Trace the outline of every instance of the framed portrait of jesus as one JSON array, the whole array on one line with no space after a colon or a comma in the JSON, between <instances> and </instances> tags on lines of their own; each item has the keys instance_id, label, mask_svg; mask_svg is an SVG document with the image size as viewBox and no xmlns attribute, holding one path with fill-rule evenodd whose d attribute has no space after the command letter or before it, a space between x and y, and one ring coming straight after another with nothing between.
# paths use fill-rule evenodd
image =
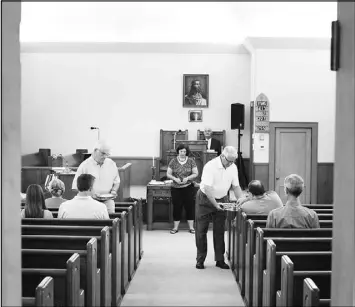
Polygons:
<instances>
[{"instance_id":1,"label":"framed portrait of jesus","mask_svg":"<svg viewBox=\"0 0 355 307\"><path fill-rule=\"evenodd\" d=\"M197 74L183 74L183 107L192 108L209 108L209 75Z\"/></svg>"}]
</instances>

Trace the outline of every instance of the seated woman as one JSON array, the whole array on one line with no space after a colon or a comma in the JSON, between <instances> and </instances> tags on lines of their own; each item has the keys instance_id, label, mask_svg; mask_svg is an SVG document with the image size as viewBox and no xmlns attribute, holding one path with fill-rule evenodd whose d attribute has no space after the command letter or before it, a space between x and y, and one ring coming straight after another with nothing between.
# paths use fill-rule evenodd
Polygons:
<instances>
[{"instance_id":1,"label":"seated woman","mask_svg":"<svg viewBox=\"0 0 355 307\"><path fill-rule=\"evenodd\" d=\"M36 184L32 184L27 188L26 195L26 200L25 207L21 212L21 218L53 218L53 217L52 213L48 210L46 210L45 201L43 191L40 185Z\"/></svg>"},{"instance_id":2,"label":"seated woman","mask_svg":"<svg viewBox=\"0 0 355 307\"><path fill-rule=\"evenodd\" d=\"M49 192L51 193L52 197L45 200L45 204L47 208L59 208L60 204L68 200L67 199L61 198L65 191L65 186L63 182L59 179L55 178L49 183L48 188Z\"/></svg>"},{"instance_id":3,"label":"seated woman","mask_svg":"<svg viewBox=\"0 0 355 307\"><path fill-rule=\"evenodd\" d=\"M182 208L185 207L186 216L189 227L189 232L193 234L195 231L193 225L195 209L194 204L194 195L195 189L192 180L198 176L198 171L196 163L193 159L188 157L190 151L188 146L184 144L180 144L177 148L176 151L178 155L170 161L167 170L167 177L173 181L171 188L171 194L173 206L173 210L174 226L170 233L173 234L177 233L182 213Z\"/></svg>"}]
</instances>

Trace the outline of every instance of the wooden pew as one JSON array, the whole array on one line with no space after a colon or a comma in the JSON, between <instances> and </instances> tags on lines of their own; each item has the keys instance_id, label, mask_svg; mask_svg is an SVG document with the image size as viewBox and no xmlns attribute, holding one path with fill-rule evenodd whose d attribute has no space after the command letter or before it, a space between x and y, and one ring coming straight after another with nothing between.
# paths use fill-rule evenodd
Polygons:
<instances>
[{"instance_id":1,"label":"wooden pew","mask_svg":"<svg viewBox=\"0 0 355 307\"><path fill-rule=\"evenodd\" d=\"M308 208L311 209L315 210L316 209L333 209L334 207L334 205L332 204L302 204L303 206Z\"/></svg>"},{"instance_id":2,"label":"wooden pew","mask_svg":"<svg viewBox=\"0 0 355 307\"><path fill-rule=\"evenodd\" d=\"M49 234L82 236L86 234L90 236L96 236L101 235L101 229L106 226L109 228L112 240L110 245L112 254L112 284L111 288L112 304L114 306L119 306L123 296L129 285L128 276L124 274L124 262L122 259L126 253L123 242L126 240L126 233L124 230L126 227L126 213L121 213L121 219L116 218L113 220L101 220L79 219L23 219L22 222L24 233L29 234L44 233Z\"/></svg>"},{"instance_id":3,"label":"wooden pew","mask_svg":"<svg viewBox=\"0 0 355 307\"><path fill-rule=\"evenodd\" d=\"M135 269L137 269L139 262L142 257L143 253L143 215L142 202L140 201L136 201L134 202L115 202L115 207L119 208L133 206L133 223L135 230L135 239L134 237L136 255L135 256Z\"/></svg>"},{"instance_id":4,"label":"wooden pew","mask_svg":"<svg viewBox=\"0 0 355 307\"><path fill-rule=\"evenodd\" d=\"M229 249L229 258L232 270L235 277L238 282L239 279L239 265L241 257L240 248L240 241L241 231L246 229L246 226L241 224L246 222L248 215L242 220L242 213L241 208L235 212L236 218L230 223L230 227L227 231L227 249ZM314 205L311 207L318 207L314 209L318 214L331 214L333 209L322 209L322 207L328 207L333 205ZM324 222L320 222L320 227L327 227ZM267 215L262 215L262 220L266 220ZM325 216L325 219L329 219L329 216ZM323 220L323 215L321 216L320 220ZM319 206L321 209L318 209Z\"/></svg>"},{"instance_id":5,"label":"wooden pew","mask_svg":"<svg viewBox=\"0 0 355 307\"><path fill-rule=\"evenodd\" d=\"M250 218L247 222L247 242L245 248L245 292L245 299L246 303L250 306L252 305L253 297L253 284L254 274L262 276L262 269L254 259L256 258L256 234L257 230L254 226L254 222ZM332 229L323 228L321 229L288 229L266 228L263 229L259 228L262 237L267 237L271 238L276 237L324 237L332 238ZM254 273L254 270L258 270L258 272ZM258 286L261 288L261 284ZM261 278L258 279L261 281ZM260 247L258 250L260 251Z\"/></svg>"},{"instance_id":6,"label":"wooden pew","mask_svg":"<svg viewBox=\"0 0 355 307\"><path fill-rule=\"evenodd\" d=\"M99 297L100 299L100 271L97 267L97 240L93 238L85 245L87 246L79 250L37 249L22 249L22 268L62 269L72 254L77 253L80 255L80 288L85 290L86 295L85 306L99 306L100 304Z\"/></svg>"},{"instance_id":7,"label":"wooden pew","mask_svg":"<svg viewBox=\"0 0 355 307\"><path fill-rule=\"evenodd\" d=\"M278 306L292 307L293 306L301 306L302 302L303 282L305 278L310 278L321 288L320 294L325 303L330 303L331 277L331 261L327 261L323 266L318 265L321 261L319 257L315 257L311 262L311 258L307 258L307 262L296 259L296 257L292 256L283 255L281 259L281 290L278 295L279 297Z\"/></svg>"},{"instance_id":8,"label":"wooden pew","mask_svg":"<svg viewBox=\"0 0 355 307\"><path fill-rule=\"evenodd\" d=\"M135 272L135 254L138 253L134 250L136 246L134 240L134 235L135 231L133 223L133 207L131 206L127 208L117 207L115 208L116 212L115 214L111 214L110 216L120 216L124 211L127 215L127 220L125 232L126 232L126 236L127 240L126 239L125 245L127 252L125 255L127 262L127 268L128 280L131 281Z\"/></svg>"},{"instance_id":9,"label":"wooden pew","mask_svg":"<svg viewBox=\"0 0 355 307\"><path fill-rule=\"evenodd\" d=\"M276 238L277 232L273 234L272 231L276 231L278 229L265 229L267 228L261 229L259 226L256 231L255 246L255 254L253 257L253 299L252 297L253 306L260 306L262 303L263 279L263 271L266 267L266 243L267 239L271 239ZM292 236L292 232L294 232L295 236L299 236L299 235L302 230L290 229L289 228L290 236ZM281 230L286 231L286 229L279 229ZM319 233L316 235L321 236L321 234ZM283 236L287 238L284 233ZM311 231L316 231L315 229ZM326 232L324 235L326 236Z\"/></svg>"},{"instance_id":10,"label":"wooden pew","mask_svg":"<svg viewBox=\"0 0 355 307\"><path fill-rule=\"evenodd\" d=\"M97 263L100 268L101 283L100 284L100 293L101 305L106 306L111 305L111 271L112 255L110 252L110 234L109 229L106 225L101 231L101 236L96 236L97 244L97 254L98 258ZM27 249L50 249L73 250L81 250L92 237L90 236L69 236L47 235L48 236L40 235L22 235L22 248Z\"/></svg>"},{"instance_id":11,"label":"wooden pew","mask_svg":"<svg viewBox=\"0 0 355 307\"><path fill-rule=\"evenodd\" d=\"M34 290L33 294L29 294L32 296L22 297L22 306L26 307L29 306L46 307L50 307L54 306L54 302L53 299L54 295L53 288L54 283L52 277L48 276L44 278ZM28 289L27 288L28 294L30 289ZM26 287L30 287L27 284Z\"/></svg>"},{"instance_id":12,"label":"wooden pew","mask_svg":"<svg viewBox=\"0 0 355 307\"><path fill-rule=\"evenodd\" d=\"M279 255L283 255L292 254L292 252L305 252L310 251L314 252L317 251L330 252L332 239L330 238L274 238L270 239L264 238L264 243L266 246L266 261L262 264L265 269L263 272L262 305L265 306L276 306L276 289L279 280L276 278L281 275L277 275L281 270L281 261L277 262L279 266L277 268L276 253ZM322 257L319 254L318 257Z\"/></svg>"},{"instance_id":13,"label":"wooden pew","mask_svg":"<svg viewBox=\"0 0 355 307\"><path fill-rule=\"evenodd\" d=\"M32 296L34 287L42 280L44 276L50 275L53 279L55 285L53 290L54 296L54 306L84 306L84 291L80 289L80 258L79 254L75 253L66 261L66 268L60 269L49 269L27 268L22 268L22 284L27 286L22 288L22 297L28 297Z\"/></svg>"},{"instance_id":14,"label":"wooden pew","mask_svg":"<svg viewBox=\"0 0 355 307\"><path fill-rule=\"evenodd\" d=\"M329 299L320 299L320 293L319 295L320 290L311 278L305 278L303 282L303 307L325 306L331 306L331 300Z\"/></svg>"},{"instance_id":15,"label":"wooden pew","mask_svg":"<svg viewBox=\"0 0 355 307\"><path fill-rule=\"evenodd\" d=\"M127 220L128 218L126 225L126 236L128 239L123 241L126 245L124 250L128 252L125 255L124 260L127 261L127 269L128 271L124 274L127 274L129 283L132 279L135 271L134 270L135 265L134 264L134 249L135 245L134 244L133 221L132 211L132 207L130 207L128 212L128 208L121 208L121 212L126 211L127 211ZM109 214L110 219L119 218L121 217L121 214L116 210L117 211L118 212ZM52 214L55 220L58 216L58 211L51 210ZM129 288L125 288L124 292ZM124 264L125 269L126 268L126 264Z\"/></svg>"},{"instance_id":16,"label":"wooden pew","mask_svg":"<svg viewBox=\"0 0 355 307\"><path fill-rule=\"evenodd\" d=\"M239 269L238 278L239 276L238 281L240 285L241 289L242 295L244 295L245 277L244 273L245 263L245 249L247 242L247 224L244 216L245 214L246 213L242 213L242 220L240 223L239 237L238 248L238 253L239 253L238 257L237 268ZM321 229L322 228L332 228L332 220L321 220L319 221ZM265 228L266 226L266 220L253 220L254 224L254 227L258 227Z\"/></svg>"}]
</instances>

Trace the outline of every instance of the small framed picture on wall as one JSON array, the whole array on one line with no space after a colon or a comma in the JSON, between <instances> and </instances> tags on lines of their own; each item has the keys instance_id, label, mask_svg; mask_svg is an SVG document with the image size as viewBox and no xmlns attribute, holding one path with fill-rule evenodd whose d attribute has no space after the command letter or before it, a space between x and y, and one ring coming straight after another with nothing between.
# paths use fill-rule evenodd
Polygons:
<instances>
[{"instance_id":1,"label":"small framed picture on wall","mask_svg":"<svg viewBox=\"0 0 355 307\"><path fill-rule=\"evenodd\" d=\"M183 102L183 107L194 108L209 108L209 75L193 74L183 74L183 95L184 93Z\"/></svg>"},{"instance_id":2,"label":"small framed picture on wall","mask_svg":"<svg viewBox=\"0 0 355 307\"><path fill-rule=\"evenodd\" d=\"M203 111L201 110L189 110L188 113L189 122L202 122L203 118Z\"/></svg>"}]
</instances>

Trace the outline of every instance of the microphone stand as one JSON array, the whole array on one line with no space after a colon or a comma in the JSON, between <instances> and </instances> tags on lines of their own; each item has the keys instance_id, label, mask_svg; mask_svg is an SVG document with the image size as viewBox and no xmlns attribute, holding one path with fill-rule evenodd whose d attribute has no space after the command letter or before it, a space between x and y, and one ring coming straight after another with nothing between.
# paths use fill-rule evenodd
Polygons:
<instances>
[{"instance_id":1,"label":"microphone stand","mask_svg":"<svg viewBox=\"0 0 355 307\"><path fill-rule=\"evenodd\" d=\"M90 127L91 130L97 130L98 132L98 140L100 140L100 129L97 127Z\"/></svg>"}]
</instances>

